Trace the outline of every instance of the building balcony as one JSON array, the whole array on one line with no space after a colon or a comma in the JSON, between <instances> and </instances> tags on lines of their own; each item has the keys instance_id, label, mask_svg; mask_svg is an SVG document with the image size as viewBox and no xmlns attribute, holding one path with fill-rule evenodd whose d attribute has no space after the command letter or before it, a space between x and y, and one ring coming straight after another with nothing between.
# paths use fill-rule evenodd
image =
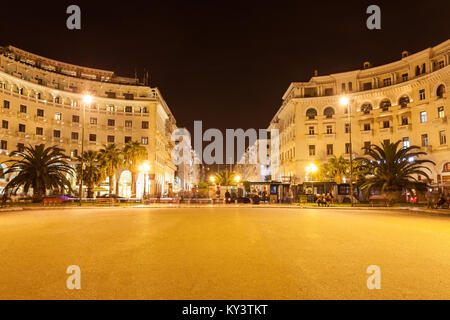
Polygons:
<instances>
[{"instance_id":1,"label":"building balcony","mask_svg":"<svg viewBox=\"0 0 450 320\"><path fill-rule=\"evenodd\" d=\"M380 128L379 130L379 134L381 135L392 134L393 132L393 131L392 127L388 127L390 128Z\"/></svg>"},{"instance_id":2,"label":"building balcony","mask_svg":"<svg viewBox=\"0 0 450 320\"><path fill-rule=\"evenodd\" d=\"M49 121L44 117L40 116L36 116L35 115L34 120L40 123L46 123Z\"/></svg>"},{"instance_id":3,"label":"building balcony","mask_svg":"<svg viewBox=\"0 0 450 320\"><path fill-rule=\"evenodd\" d=\"M407 124L405 125L401 125L397 127L397 131L400 132L404 132L411 131L411 124Z\"/></svg>"},{"instance_id":4,"label":"building balcony","mask_svg":"<svg viewBox=\"0 0 450 320\"><path fill-rule=\"evenodd\" d=\"M369 130L361 130L360 133L361 136L365 136L365 137L369 136L373 136L373 130L371 129Z\"/></svg>"},{"instance_id":5,"label":"building balcony","mask_svg":"<svg viewBox=\"0 0 450 320\"><path fill-rule=\"evenodd\" d=\"M317 140L318 138L318 134L307 134L306 137L307 140Z\"/></svg>"},{"instance_id":6,"label":"building balcony","mask_svg":"<svg viewBox=\"0 0 450 320\"><path fill-rule=\"evenodd\" d=\"M53 125L57 125L60 126L64 125L64 121L63 120L59 120L53 119L52 122Z\"/></svg>"},{"instance_id":7,"label":"building balcony","mask_svg":"<svg viewBox=\"0 0 450 320\"><path fill-rule=\"evenodd\" d=\"M16 136L20 139L28 139L32 136L30 134L23 132L16 131Z\"/></svg>"},{"instance_id":8,"label":"building balcony","mask_svg":"<svg viewBox=\"0 0 450 320\"><path fill-rule=\"evenodd\" d=\"M447 124L447 117L445 116L441 118L439 118L433 119L432 122L433 125L438 125Z\"/></svg>"},{"instance_id":9,"label":"building balcony","mask_svg":"<svg viewBox=\"0 0 450 320\"><path fill-rule=\"evenodd\" d=\"M433 149L432 145L427 145L429 146L424 146L423 145L422 150L427 153L431 153L433 150Z\"/></svg>"},{"instance_id":10,"label":"building balcony","mask_svg":"<svg viewBox=\"0 0 450 320\"><path fill-rule=\"evenodd\" d=\"M324 138L329 139L336 139L336 133L326 133L325 135L324 133Z\"/></svg>"},{"instance_id":11,"label":"building balcony","mask_svg":"<svg viewBox=\"0 0 450 320\"><path fill-rule=\"evenodd\" d=\"M29 114L21 112L17 112L17 117L21 119L29 119L32 117Z\"/></svg>"},{"instance_id":12,"label":"building balcony","mask_svg":"<svg viewBox=\"0 0 450 320\"><path fill-rule=\"evenodd\" d=\"M0 130L0 136L8 136L12 135L12 131L8 129L2 128Z\"/></svg>"}]
</instances>

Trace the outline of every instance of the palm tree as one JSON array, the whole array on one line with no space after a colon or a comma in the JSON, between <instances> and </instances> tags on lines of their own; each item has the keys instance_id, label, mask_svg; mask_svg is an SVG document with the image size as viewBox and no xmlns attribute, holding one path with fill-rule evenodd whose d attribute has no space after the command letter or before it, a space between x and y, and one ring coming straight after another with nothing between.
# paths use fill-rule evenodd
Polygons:
<instances>
[{"instance_id":1,"label":"palm tree","mask_svg":"<svg viewBox=\"0 0 450 320\"><path fill-rule=\"evenodd\" d=\"M71 183L67 176L73 176L74 170L69 164L70 157L64 154L64 150L56 146L51 146L46 148L44 144L26 147L22 150L16 150L11 153L9 157L21 157L17 159L6 160L4 163L7 167L3 174L17 174L8 183L5 187L4 197L10 192L15 194L20 187L23 187L23 191L27 194L32 187L33 197L33 202L41 202L47 191L59 189L62 190L67 189L71 192Z\"/></svg>"},{"instance_id":2,"label":"palm tree","mask_svg":"<svg viewBox=\"0 0 450 320\"><path fill-rule=\"evenodd\" d=\"M215 183L225 186L235 185L236 183L235 179L236 175L234 172L227 170L223 170L225 171L218 172L215 176Z\"/></svg>"},{"instance_id":3,"label":"palm tree","mask_svg":"<svg viewBox=\"0 0 450 320\"><path fill-rule=\"evenodd\" d=\"M350 169L350 165L349 161L345 159L341 154L339 157L333 156L322 166L322 170L325 177L330 180L334 180L337 184L343 183L345 177L349 175Z\"/></svg>"},{"instance_id":4,"label":"palm tree","mask_svg":"<svg viewBox=\"0 0 450 320\"><path fill-rule=\"evenodd\" d=\"M147 149L138 142L136 141L130 141L126 143L123 150L125 163L128 167L131 173L132 179L132 195L135 196L136 194L136 188L137 176L139 171L138 169L140 162L148 157Z\"/></svg>"},{"instance_id":5,"label":"palm tree","mask_svg":"<svg viewBox=\"0 0 450 320\"><path fill-rule=\"evenodd\" d=\"M88 150L83 153L83 160L84 164L83 175L83 182L85 186L86 184L87 190L87 197L92 199L93 195L93 189L105 179L105 171L102 167L100 161L98 152L92 150ZM81 171L81 166L79 163L77 166L77 171L78 183L80 183ZM81 157L78 157L79 162L81 162Z\"/></svg>"},{"instance_id":6,"label":"palm tree","mask_svg":"<svg viewBox=\"0 0 450 320\"><path fill-rule=\"evenodd\" d=\"M370 175L365 178L361 185L362 190L367 194L370 190L375 188L386 194L386 196L390 204L400 199L401 192L405 190L411 192L413 189L417 191L422 191L426 189L426 183L418 180L415 176L422 176L429 180L428 173L432 171L425 165L428 164L436 165L433 161L425 159L417 159L427 152L417 151L421 148L417 146L403 147L399 147L401 141L391 143L386 141L381 144L381 146L373 145L363 148L368 156L359 158L360 166L365 166Z\"/></svg>"},{"instance_id":7,"label":"palm tree","mask_svg":"<svg viewBox=\"0 0 450 320\"><path fill-rule=\"evenodd\" d=\"M122 156L122 151L114 144L104 145L104 148L100 149L98 155L100 164L102 168L106 169L106 175L108 176L109 184L109 196L113 195L113 178L117 169L121 165L123 161Z\"/></svg>"}]
</instances>

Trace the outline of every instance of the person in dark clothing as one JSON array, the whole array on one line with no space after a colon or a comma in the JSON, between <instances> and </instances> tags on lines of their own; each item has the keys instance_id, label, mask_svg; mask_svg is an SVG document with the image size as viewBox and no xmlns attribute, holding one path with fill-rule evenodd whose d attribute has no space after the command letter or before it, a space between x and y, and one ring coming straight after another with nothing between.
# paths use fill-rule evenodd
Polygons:
<instances>
[{"instance_id":1,"label":"person in dark clothing","mask_svg":"<svg viewBox=\"0 0 450 320\"><path fill-rule=\"evenodd\" d=\"M225 194L225 203L231 203L231 195L229 191L227 190Z\"/></svg>"}]
</instances>

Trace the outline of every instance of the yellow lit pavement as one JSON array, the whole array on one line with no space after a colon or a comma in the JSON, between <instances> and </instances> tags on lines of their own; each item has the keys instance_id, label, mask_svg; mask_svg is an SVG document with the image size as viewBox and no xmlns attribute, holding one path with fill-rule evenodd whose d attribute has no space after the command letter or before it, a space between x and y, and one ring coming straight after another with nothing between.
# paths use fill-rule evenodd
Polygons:
<instances>
[{"instance_id":1,"label":"yellow lit pavement","mask_svg":"<svg viewBox=\"0 0 450 320\"><path fill-rule=\"evenodd\" d=\"M142 208L35 210L0 214L0 298L5 299L392 299L450 299L450 217L423 216L372 210L273 208L213 208ZM81 290L66 289L66 268L71 265L78 265L81 269ZM381 290L368 290L366 283L368 276L366 270L369 265L378 265L381 269Z\"/></svg>"}]
</instances>

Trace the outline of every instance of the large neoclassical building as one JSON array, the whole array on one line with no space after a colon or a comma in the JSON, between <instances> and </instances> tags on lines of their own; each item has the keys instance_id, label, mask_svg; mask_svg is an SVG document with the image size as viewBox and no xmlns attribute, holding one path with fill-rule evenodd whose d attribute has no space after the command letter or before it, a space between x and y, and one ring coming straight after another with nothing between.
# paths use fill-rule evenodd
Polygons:
<instances>
[{"instance_id":1,"label":"large neoclassical building","mask_svg":"<svg viewBox=\"0 0 450 320\"><path fill-rule=\"evenodd\" d=\"M283 96L283 103L272 120L269 129L279 129L280 145L280 153L271 159L273 180L301 183L311 179L311 163L319 163L334 155L344 155L348 160L350 151L350 127L352 135L352 151L355 157L362 155L362 147L372 144L379 144L385 140L396 141L401 140L404 146L417 145L428 153L428 157L436 163L432 175L434 182L450 181L450 106L447 91L450 85L450 39L440 44L414 54L403 51L400 60L381 66L374 67L368 62L364 62L363 69L321 76L315 75L307 82L293 82ZM343 96L348 97L349 101L348 105L341 105L340 101Z\"/></svg>"},{"instance_id":2,"label":"large neoclassical building","mask_svg":"<svg viewBox=\"0 0 450 320\"><path fill-rule=\"evenodd\" d=\"M84 67L57 61L30 53L14 47L10 46L0 48L0 162L9 158L9 153L26 145L33 144L60 145L74 158L81 153L83 125L85 129L84 140L84 150L99 150L104 144L115 143L120 147L129 141L138 141L147 148L150 172L139 176L137 184L137 195L142 194L144 187L144 175L147 179L146 187L149 194L166 194L174 182L174 175L176 168L171 159L172 142L170 136L176 126L175 119L157 88L152 88L136 79L116 76L114 72ZM118 171L116 178L119 183L119 193L123 196L131 196L131 174L125 167ZM92 102L88 105L82 102L85 94L92 95ZM0 181L0 191L6 185L7 177L1 176ZM86 111L83 124L83 107Z\"/></svg>"}]
</instances>

